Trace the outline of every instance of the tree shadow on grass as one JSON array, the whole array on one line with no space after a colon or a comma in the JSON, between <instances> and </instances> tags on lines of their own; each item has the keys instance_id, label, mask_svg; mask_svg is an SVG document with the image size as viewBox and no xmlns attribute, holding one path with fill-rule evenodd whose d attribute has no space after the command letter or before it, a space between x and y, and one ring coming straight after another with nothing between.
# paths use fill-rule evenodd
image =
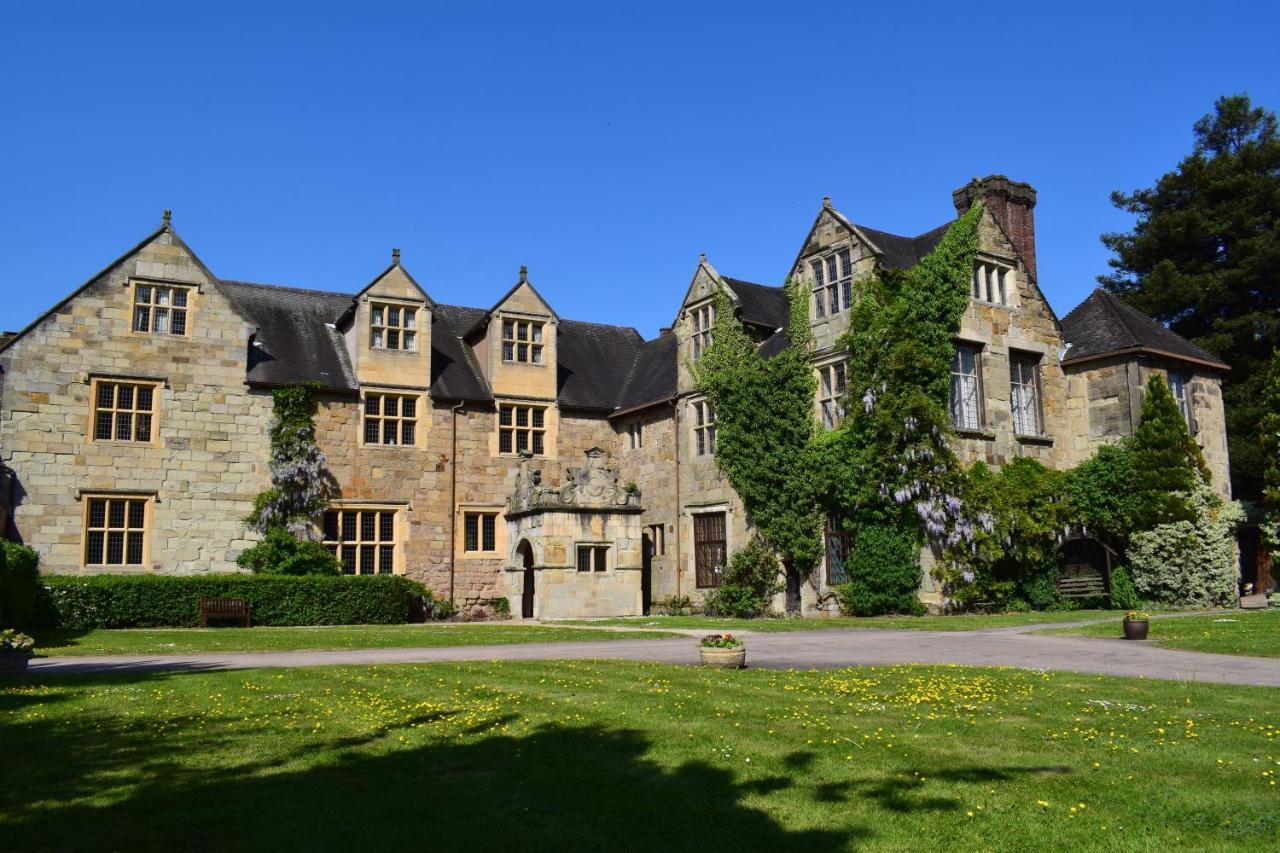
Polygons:
<instances>
[{"instance_id":1,"label":"tree shadow on grass","mask_svg":"<svg viewBox=\"0 0 1280 853\"><path fill-rule=\"evenodd\" d=\"M472 728L479 737L437 737L414 747L399 746L391 735L404 727L392 725L379 736L331 739L291 733L284 748L248 749L241 734L262 721L234 716L167 718L163 732L147 721L107 715L49 719L0 713L0 747L7 782L0 789L0 850L359 850L363 849L536 850L802 850L811 853L841 849L873 838L868 829L789 831L765 813L743 805L743 798L792 784L785 778L740 783L730 771L693 760L671 769L646 758L652 745L646 734L630 729L548 724L521 735L499 734L495 729L518 719L512 714ZM147 691L172 676L153 675L78 682L89 692L101 684ZM411 721L431 723L435 715Z\"/></svg>"}]
</instances>

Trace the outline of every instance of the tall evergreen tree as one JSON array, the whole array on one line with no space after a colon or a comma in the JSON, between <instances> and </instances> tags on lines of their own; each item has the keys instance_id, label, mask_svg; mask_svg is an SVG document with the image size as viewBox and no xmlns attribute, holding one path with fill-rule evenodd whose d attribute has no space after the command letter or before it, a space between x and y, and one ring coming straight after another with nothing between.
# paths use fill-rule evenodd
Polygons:
<instances>
[{"instance_id":1,"label":"tall evergreen tree","mask_svg":"<svg viewBox=\"0 0 1280 853\"><path fill-rule=\"evenodd\" d=\"M1214 111L1195 123L1193 152L1149 189L1112 193L1113 204L1138 217L1132 232L1103 234L1102 242L1116 254L1109 262L1114 272L1098 278L1102 285L1232 366L1224 382L1232 483L1237 497L1256 500L1262 494L1260 429L1263 379L1272 350L1280 344L1280 137L1275 114L1252 104L1247 94L1218 98Z\"/></svg>"},{"instance_id":2,"label":"tall evergreen tree","mask_svg":"<svg viewBox=\"0 0 1280 853\"><path fill-rule=\"evenodd\" d=\"M1184 418L1164 379L1156 374L1149 381L1143 403L1140 422L1134 433L1131 446L1135 479L1133 486L1137 496L1137 509L1134 521L1139 528L1147 529L1156 525L1193 518L1186 498L1199 481L1207 483L1209 476L1206 464L1199 446L1191 436Z\"/></svg>"},{"instance_id":3,"label":"tall evergreen tree","mask_svg":"<svg viewBox=\"0 0 1280 853\"><path fill-rule=\"evenodd\" d=\"M1265 381L1264 404L1264 416L1261 423L1261 435L1264 457L1263 480L1263 500L1280 513L1280 347L1273 352L1269 371Z\"/></svg>"}]
</instances>

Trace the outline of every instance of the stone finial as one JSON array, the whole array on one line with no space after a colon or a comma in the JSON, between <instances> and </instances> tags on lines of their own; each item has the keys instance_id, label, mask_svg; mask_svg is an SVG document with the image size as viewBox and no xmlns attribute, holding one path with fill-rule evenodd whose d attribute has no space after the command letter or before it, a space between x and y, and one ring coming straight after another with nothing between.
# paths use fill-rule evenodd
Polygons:
<instances>
[{"instance_id":1,"label":"stone finial","mask_svg":"<svg viewBox=\"0 0 1280 853\"><path fill-rule=\"evenodd\" d=\"M706 253L700 253L699 258L701 263L706 263L707 261L707 257Z\"/></svg>"},{"instance_id":2,"label":"stone finial","mask_svg":"<svg viewBox=\"0 0 1280 853\"><path fill-rule=\"evenodd\" d=\"M527 282L528 269L526 265L521 265L519 268L519 282Z\"/></svg>"},{"instance_id":3,"label":"stone finial","mask_svg":"<svg viewBox=\"0 0 1280 853\"><path fill-rule=\"evenodd\" d=\"M832 203L830 195L824 195L822 202L824 208L828 208L832 207Z\"/></svg>"},{"instance_id":4,"label":"stone finial","mask_svg":"<svg viewBox=\"0 0 1280 853\"><path fill-rule=\"evenodd\" d=\"M167 227L171 225L172 213L171 209L164 209L162 213L162 224Z\"/></svg>"},{"instance_id":5,"label":"stone finial","mask_svg":"<svg viewBox=\"0 0 1280 853\"><path fill-rule=\"evenodd\" d=\"M399 248L393 248L391 255L393 265L400 265L400 260L401 252Z\"/></svg>"}]
</instances>

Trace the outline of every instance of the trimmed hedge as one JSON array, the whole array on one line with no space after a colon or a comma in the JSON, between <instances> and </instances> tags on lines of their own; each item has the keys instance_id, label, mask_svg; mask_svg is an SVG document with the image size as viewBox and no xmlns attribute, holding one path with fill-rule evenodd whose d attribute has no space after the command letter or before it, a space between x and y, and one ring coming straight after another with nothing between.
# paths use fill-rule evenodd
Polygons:
<instances>
[{"instance_id":1,"label":"trimmed hedge","mask_svg":"<svg viewBox=\"0 0 1280 853\"><path fill-rule=\"evenodd\" d=\"M81 577L49 576L43 580L40 624L44 627L79 629L102 628L190 627L199 626L199 602L202 597L235 597L247 599L252 608L252 624L259 626L294 626L360 624L395 624L421 620L432 604L432 595L424 586L407 578L388 575L358 576L261 576L245 574L222 574L202 576L153 576L101 575Z\"/></svg>"},{"instance_id":2,"label":"trimmed hedge","mask_svg":"<svg viewBox=\"0 0 1280 853\"><path fill-rule=\"evenodd\" d=\"M35 550L27 546L0 540L0 629L11 628L27 630L35 625L38 609L39 579L38 569L39 557Z\"/></svg>"}]
</instances>

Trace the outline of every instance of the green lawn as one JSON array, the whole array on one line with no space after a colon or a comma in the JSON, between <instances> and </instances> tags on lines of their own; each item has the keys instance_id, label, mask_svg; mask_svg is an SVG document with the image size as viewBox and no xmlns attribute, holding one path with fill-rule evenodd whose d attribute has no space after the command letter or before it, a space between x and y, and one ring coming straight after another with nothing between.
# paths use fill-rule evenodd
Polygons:
<instances>
[{"instance_id":1,"label":"green lawn","mask_svg":"<svg viewBox=\"0 0 1280 853\"><path fill-rule=\"evenodd\" d=\"M577 628L484 623L453 624L400 625L183 629L148 629L72 631L34 631L39 655L152 655L224 652L426 647L649 638L675 635L650 632L585 630Z\"/></svg>"},{"instance_id":2,"label":"green lawn","mask_svg":"<svg viewBox=\"0 0 1280 853\"><path fill-rule=\"evenodd\" d=\"M1041 612L931 616L844 617L823 619L791 618L734 619L703 616L661 616L592 620L565 620L565 624L644 628L701 629L725 631L777 632L860 628L925 630L932 631L961 631L1081 621L1122 617L1121 611L1079 610L1064 612Z\"/></svg>"},{"instance_id":3,"label":"green lawn","mask_svg":"<svg viewBox=\"0 0 1280 853\"><path fill-rule=\"evenodd\" d=\"M1257 611L1240 610L1214 614L1150 620L1149 641L1156 645L1195 651L1242 655L1280 657L1280 608ZM1070 634L1118 638L1122 636L1121 618L1117 615L1115 620L1107 623L1050 631L1056 634Z\"/></svg>"},{"instance_id":4,"label":"green lawn","mask_svg":"<svg viewBox=\"0 0 1280 853\"><path fill-rule=\"evenodd\" d=\"M7 781L0 789L0 850L350 849L555 850L981 850L1275 849L1280 841L1280 732L1274 690L998 669L902 667L815 672L727 671L633 663L525 662L351 667L0 680L0 747Z\"/></svg>"}]
</instances>

